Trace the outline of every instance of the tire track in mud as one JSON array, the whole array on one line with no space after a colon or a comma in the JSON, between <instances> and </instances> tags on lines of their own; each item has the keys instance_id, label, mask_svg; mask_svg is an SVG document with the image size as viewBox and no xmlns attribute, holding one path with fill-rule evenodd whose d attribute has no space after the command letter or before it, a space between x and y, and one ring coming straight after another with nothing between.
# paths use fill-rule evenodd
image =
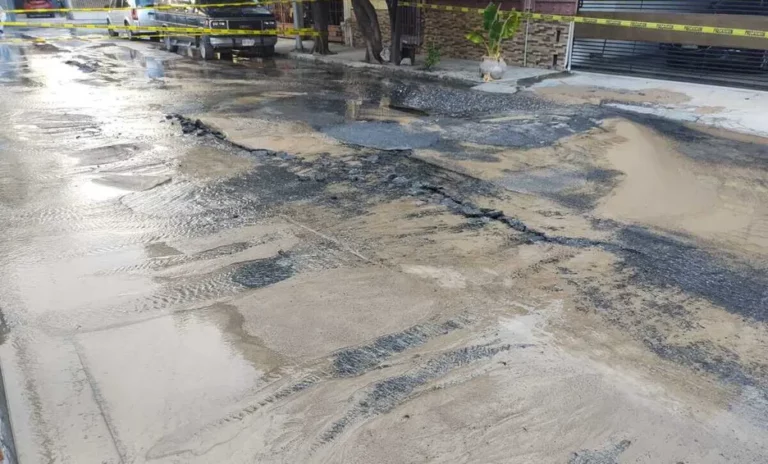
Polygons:
<instances>
[{"instance_id":1,"label":"tire track in mud","mask_svg":"<svg viewBox=\"0 0 768 464\"><path fill-rule=\"evenodd\" d=\"M365 345L350 347L339 350L327 360L317 360L301 369L295 381L286 380L287 385L281 387L241 409L203 426L192 435L197 436L236 421L241 421L263 408L280 402L326 381L356 377L382 367L381 363L400 354L458 330L470 327L474 322L467 316L460 316L439 322L427 322L415 325L401 331L382 336ZM374 383L372 397L377 400L370 404L377 407L366 412L370 416L383 412L387 405L392 408L408 399L415 388L425 385L429 381L443 376L451 371L491 357L498 353L512 349L513 345L498 345L486 344L471 346L441 353L429 359L419 368L410 373L385 379ZM355 421L364 417L359 410L348 411L334 426L338 433ZM163 451L163 441L175 442L171 437L166 437L148 454L155 458L179 454L176 450ZM320 441L319 445L332 441L332 437Z\"/></svg>"},{"instance_id":2,"label":"tire track in mud","mask_svg":"<svg viewBox=\"0 0 768 464\"><path fill-rule=\"evenodd\" d=\"M534 345L523 344L517 345L504 344L496 346L490 345L474 345L442 353L432 358L420 367L406 374L387 378L374 383L358 402L340 419L335 422L320 435L318 445L323 445L331 442L357 421L386 413L418 394L417 389L426 385L431 381L443 377L452 371L469 365L478 361L491 358L497 354L515 348L526 348Z\"/></svg>"},{"instance_id":3,"label":"tire track in mud","mask_svg":"<svg viewBox=\"0 0 768 464\"><path fill-rule=\"evenodd\" d=\"M180 307L237 295L249 290L265 287L287 279L299 273L331 269L343 266L353 266L359 264L359 260L334 244L323 241L319 242L302 243L286 251L279 251L276 256L230 264L209 273L190 276L159 278L162 284L160 289L147 296L138 298L121 306L127 306L140 313ZM236 244L202 252L184 259L180 257L171 265L182 264L230 256L265 243L256 241L251 244Z\"/></svg>"},{"instance_id":4,"label":"tire track in mud","mask_svg":"<svg viewBox=\"0 0 768 464\"><path fill-rule=\"evenodd\" d=\"M183 254L148 258L137 264L122 266L98 273L97 275L110 275L122 273L127 273L149 271L155 271L193 262L217 258L239 253L247 250L252 247L265 244L278 238L276 235L262 237L262 240L243 242L238 242L218 247L189 255Z\"/></svg>"},{"instance_id":5,"label":"tire track in mud","mask_svg":"<svg viewBox=\"0 0 768 464\"><path fill-rule=\"evenodd\" d=\"M382 361L396 354L423 344L439 335L445 335L456 330L463 328L472 321L467 317L451 319L439 324L422 324L411 327L399 333L385 335L378 338L371 344L339 351L334 355L333 364L334 375L341 377L351 377L360 375L367 371L380 365Z\"/></svg>"}]
</instances>

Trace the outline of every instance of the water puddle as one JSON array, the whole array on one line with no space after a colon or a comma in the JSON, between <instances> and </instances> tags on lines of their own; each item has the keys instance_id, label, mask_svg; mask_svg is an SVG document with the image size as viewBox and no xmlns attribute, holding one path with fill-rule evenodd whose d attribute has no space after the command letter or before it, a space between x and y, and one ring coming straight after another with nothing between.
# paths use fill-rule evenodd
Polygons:
<instances>
[{"instance_id":1,"label":"water puddle","mask_svg":"<svg viewBox=\"0 0 768 464\"><path fill-rule=\"evenodd\" d=\"M130 190L123 189L113 185L104 184L94 179L75 184L73 194L74 197L81 201L92 202L99 202L117 198L130 192Z\"/></svg>"},{"instance_id":2,"label":"water puddle","mask_svg":"<svg viewBox=\"0 0 768 464\"><path fill-rule=\"evenodd\" d=\"M350 121L375 121L388 122L409 123L420 117L428 116L428 112L420 110L392 104L390 97L382 97L380 101L376 102L369 102L362 100L347 100L346 105L345 118Z\"/></svg>"},{"instance_id":3,"label":"water puddle","mask_svg":"<svg viewBox=\"0 0 768 464\"><path fill-rule=\"evenodd\" d=\"M227 327L239 330L238 321L225 311L214 310L209 313L180 313L122 327L80 335L78 341L96 387L101 395L111 423L124 446L128 459L133 460L143 456L155 443L158 438L191 425L205 424L260 385L265 371L273 361L269 361L263 370L258 368L245 356L241 346L243 342L251 344L249 349L263 352L258 355L264 360L270 360L269 351L253 345L250 339L242 340L239 335L227 332Z\"/></svg>"}]
</instances>

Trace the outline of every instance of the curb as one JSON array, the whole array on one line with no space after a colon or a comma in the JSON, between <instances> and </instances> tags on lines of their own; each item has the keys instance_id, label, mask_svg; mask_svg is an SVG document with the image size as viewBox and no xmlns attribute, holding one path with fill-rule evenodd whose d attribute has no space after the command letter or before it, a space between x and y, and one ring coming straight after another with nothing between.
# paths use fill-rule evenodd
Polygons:
<instances>
[{"instance_id":1,"label":"curb","mask_svg":"<svg viewBox=\"0 0 768 464\"><path fill-rule=\"evenodd\" d=\"M284 56L294 60L318 63L360 70L369 70L384 74L400 77L414 77L436 82L444 82L450 84L468 87L472 87L481 83L474 80L461 78L453 76L440 75L416 69L408 69L401 67L361 62L341 61L332 60L319 55L304 53L292 52Z\"/></svg>"},{"instance_id":2,"label":"curb","mask_svg":"<svg viewBox=\"0 0 768 464\"><path fill-rule=\"evenodd\" d=\"M14 439L10 418L10 413L5 391L5 383L2 374L0 370L0 463L5 464L18 464Z\"/></svg>"},{"instance_id":3,"label":"curb","mask_svg":"<svg viewBox=\"0 0 768 464\"><path fill-rule=\"evenodd\" d=\"M370 70L382 74L403 77L419 78L427 81L448 83L449 84L473 88L485 84L485 82L453 76L441 75L412 68L351 61L338 61L319 55L292 51L282 56L299 61L311 62L340 67L362 70ZM531 86L544 80L562 78L572 74L568 71L553 71L550 73L532 77L521 78L516 81L504 81L502 85L510 89L509 93ZM481 91L487 91L483 89L475 89Z\"/></svg>"}]
</instances>

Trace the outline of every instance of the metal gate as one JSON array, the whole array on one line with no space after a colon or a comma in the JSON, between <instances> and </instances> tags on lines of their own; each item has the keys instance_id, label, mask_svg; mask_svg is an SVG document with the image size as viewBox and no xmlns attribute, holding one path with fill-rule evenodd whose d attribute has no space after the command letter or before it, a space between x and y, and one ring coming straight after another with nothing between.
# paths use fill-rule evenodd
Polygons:
<instances>
[{"instance_id":1,"label":"metal gate","mask_svg":"<svg viewBox=\"0 0 768 464\"><path fill-rule=\"evenodd\" d=\"M646 76L688 81L748 87L768 88L768 39L685 32L651 30L589 24L575 24L571 59L572 69ZM680 24L768 30L768 0L580 0L578 13L584 16Z\"/></svg>"}]
</instances>

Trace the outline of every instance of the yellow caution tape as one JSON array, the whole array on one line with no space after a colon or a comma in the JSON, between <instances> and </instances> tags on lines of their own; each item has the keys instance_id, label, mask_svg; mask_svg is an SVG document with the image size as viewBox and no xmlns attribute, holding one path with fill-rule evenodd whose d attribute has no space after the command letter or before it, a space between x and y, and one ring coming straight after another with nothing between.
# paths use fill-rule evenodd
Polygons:
<instances>
[{"instance_id":1,"label":"yellow caution tape","mask_svg":"<svg viewBox=\"0 0 768 464\"><path fill-rule=\"evenodd\" d=\"M570 22L611 26L669 31L688 32L723 35L762 38L768 38L768 31L708 26L676 24L667 23L587 17L581 16L559 15L536 13L520 13L523 18L527 18L545 21L562 22ZM483 13L483 9L434 4L407 2L399 2L399 5L426 9L472 13Z\"/></svg>"},{"instance_id":2,"label":"yellow caution tape","mask_svg":"<svg viewBox=\"0 0 768 464\"><path fill-rule=\"evenodd\" d=\"M746 29L640 21L535 13L520 13L522 17L544 21L567 22L668 31L687 32L760 38L768 38L768 31ZM205 5L162 5L131 8L63 8L27 10L19 9L6 11L12 13L79 12L99 12L136 9L167 10L182 8L193 9L245 6L253 7L274 4L307 3L320 0L265 0L259 3L249 2L220 3ZM145 26L140 27L128 26L112 26L93 24L76 25L72 24L52 25L48 23L33 23L7 22L2 24L9 26L40 27L50 27L104 29L153 30L175 32L196 32L215 35L276 35L278 31L252 31L167 27ZM405 1L398 4L402 6L415 7L424 9L471 13L483 13L483 9L427 3ZM298 31L291 29L279 30L280 34L318 35L313 29L303 29Z\"/></svg>"},{"instance_id":3,"label":"yellow caution tape","mask_svg":"<svg viewBox=\"0 0 768 464\"><path fill-rule=\"evenodd\" d=\"M109 39L114 40L117 38L102 34L88 34L90 35L74 36L42 37L14 38L6 38L0 39L0 43L28 43L45 44L53 41L74 40L104 40ZM155 35L141 36L144 37L151 37ZM164 35L156 35L157 37L161 37Z\"/></svg>"},{"instance_id":4,"label":"yellow caution tape","mask_svg":"<svg viewBox=\"0 0 768 464\"><path fill-rule=\"evenodd\" d=\"M97 35L89 34L90 35L74 36L40 37L18 38L6 38L0 39L0 44L5 43L30 43L43 44L47 43L71 40L75 41L98 40L121 40L120 38L111 36L104 34ZM211 35L198 32L187 32L174 34L178 36L192 37L204 35ZM163 38L168 34L147 34L140 36L143 38Z\"/></svg>"},{"instance_id":5,"label":"yellow caution tape","mask_svg":"<svg viewBox=\"0 0 768 464\"><path fill-rule=\"evenodd\" d=\"M295 1L298 3L308 3L320 0L265 0L257 3L253 2L237 2L210 4L182 5L165 5L147 6L112 8L97 7L89 8L71 8L21 9L5 10L6 13L28 14L29 13L55 13L78 12L97 12L120 11L143 10L158 10L156 11L179 9L202 9L226 7L254 7L277 4L290 4Z\"/></svg>"},{"instance_id":6,"label":"yellow caution tape","mask_svg":"<svg viewBox=\"0 0 768 464\"><path fill-rule=\"evenodd\" d=\"M134 31L155 31L161 33L192 33L206 35L235 35L239 36L260 35L277 36L279 33L293 35L314 35L318 33L313 29L282 29L254 30L199 28L164 26L127 26L100 24L51 23L47 22L14 22L0 22L0 25L11 27L38 27L36 28L89 29L127 30Z\"/></svg>"}]
</instances>

